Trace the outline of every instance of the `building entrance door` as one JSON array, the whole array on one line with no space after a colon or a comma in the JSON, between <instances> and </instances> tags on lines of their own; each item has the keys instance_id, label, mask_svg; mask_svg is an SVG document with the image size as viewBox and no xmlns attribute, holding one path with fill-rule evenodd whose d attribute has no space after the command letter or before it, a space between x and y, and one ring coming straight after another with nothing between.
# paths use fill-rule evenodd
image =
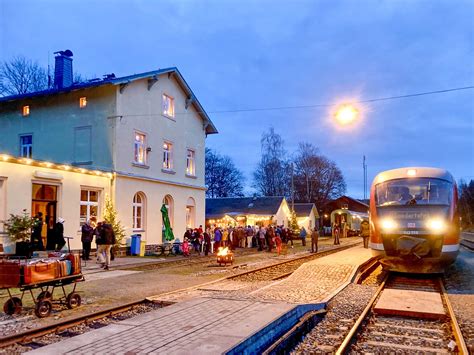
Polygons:
<instances>
[{"instance_id":1,"label":"building entrance door","mask_svg":"<svg viewBox=\"0 0 474 355\"><path fill-rule=\"evenodd\" d=\"M33 183L32 188L32 216L38 215L38 213L42 213L44 225L43 226L41 235L43 240L43 245L46 245L47 250L54 250L54 230L57 214L57 186L44 184Z\"/></svg>"}]
</instances>

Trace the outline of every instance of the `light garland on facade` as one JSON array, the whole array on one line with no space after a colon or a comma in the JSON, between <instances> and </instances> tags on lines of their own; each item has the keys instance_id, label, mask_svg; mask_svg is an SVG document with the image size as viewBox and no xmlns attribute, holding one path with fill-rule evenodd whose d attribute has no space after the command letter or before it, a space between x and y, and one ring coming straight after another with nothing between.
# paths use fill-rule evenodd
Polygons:
<instances>
[{"instance_id":1,"label":"light garland on facade","mask_svg":"<svg viewBox=\"0 0 474 355\"><path fill-rule=\"evenodd\" d=\"M6 154L0 154L0 159L4 162L27 165L33 166L44 167L57 170L67 171L84 174L105 177L112 179L114 176L114 174L109 172L104 172L97 170L90 170L83 168L77 168L69 165L61 164L55 164L50 162L44 161L35 160L28 158L18 158L10 156Z\"/></svg>"}]
</instances>

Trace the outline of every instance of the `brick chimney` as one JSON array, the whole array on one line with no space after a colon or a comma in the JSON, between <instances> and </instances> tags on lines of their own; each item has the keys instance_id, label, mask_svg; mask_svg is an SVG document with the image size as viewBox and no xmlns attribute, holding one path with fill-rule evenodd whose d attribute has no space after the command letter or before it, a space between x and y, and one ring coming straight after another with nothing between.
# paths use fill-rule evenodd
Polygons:
<instances>
[{"instance_id":1,"label":"brick chimney","mask_svg":"<svg viewBox=\"0 0 474 355\"><path fill-rule=\"evenodd\" d=\"M54 89L60 89L69 87L73 85L73 79L72 58L73 54L71 50L61 51L55 52L55 60L54 83Z\"/></svg>"}]
</instances>

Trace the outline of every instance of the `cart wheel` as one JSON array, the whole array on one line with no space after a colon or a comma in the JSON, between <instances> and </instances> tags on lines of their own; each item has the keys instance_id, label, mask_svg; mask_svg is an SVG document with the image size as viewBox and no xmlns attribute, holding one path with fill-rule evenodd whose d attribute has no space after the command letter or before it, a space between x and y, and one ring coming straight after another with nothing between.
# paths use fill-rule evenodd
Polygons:
<instances>
[{"instance_id":1,"label":"cart wheel","mask_svg":"<svg viewBox=\"0 0 474 355\"><path fill-rule=\"evenodd\" d=\"M37 317L42 318L49 316L52 310L52 302L48 299L43 299L37 303L35 309L35 313Z\"/></svg>"},{"instance_id":2,"label":"cart wheel","mask_svg":"<svg viewBox=\"0 0 474 355\"><path fill-rule=\"evenodd\" d=\"M37 297L37 301L41 301L43 299L51 299L52 295L51 292L47 291L42 291Z\"/></svg>"},{"instance_id":3,"label":"cart wheel","mask_svg":"<svg viewBox=\"0 0 474 355\"><path fill-rule=\"evenodd\" d=\"M78 307L81 305L81 298L79 294L77 293L71 292L67 297L66 303L68 308L71 309Z\"/></svg>"},{"instance_id":4,"label":"cart wheel","mask_svg":"<svg viewBox=\"0 0 474 355\"><path fill-rule=\"evenodd\" d=\"M10 315L17 314L21 313L22 307L22 300L17 297L12 297L5 302L3 309L6 314Z\"/></svg>"}]
</instances>

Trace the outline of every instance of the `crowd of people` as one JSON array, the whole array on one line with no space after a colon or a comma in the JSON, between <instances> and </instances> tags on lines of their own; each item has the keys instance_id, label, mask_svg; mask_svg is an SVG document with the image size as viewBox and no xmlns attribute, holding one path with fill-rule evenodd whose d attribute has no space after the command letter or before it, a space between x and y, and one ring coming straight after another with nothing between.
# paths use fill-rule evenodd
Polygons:
<instances>
[{"instance_id":1,"label":"crowd of people","mask_svg":"<svg viewBox=\"0 0 474 355\"><path fill-rule=\"evenodd\" d=\"M283 226L247 226L230 227L222 227L214 226L213 228L207 227L205 230L201 227L193 229L187 229L183 237L182 252L185 255L189 255L190 251L204 252L206 256L210 253L212 243L214 252L218 251L220 247L227 247L232 250L238 248L257 248L258 251L265 251L272 252L274 249L279 256L282 253L283 247L289 244L293 247L293 241L297 239L301 240L303 246L305 246L308 233L304 227L300 230L298 234L290 229ZM312 251L317 253L317 244L319 236L319 231L315 228L310 233L312 244Z\"/></svg>"}]
</instances>

